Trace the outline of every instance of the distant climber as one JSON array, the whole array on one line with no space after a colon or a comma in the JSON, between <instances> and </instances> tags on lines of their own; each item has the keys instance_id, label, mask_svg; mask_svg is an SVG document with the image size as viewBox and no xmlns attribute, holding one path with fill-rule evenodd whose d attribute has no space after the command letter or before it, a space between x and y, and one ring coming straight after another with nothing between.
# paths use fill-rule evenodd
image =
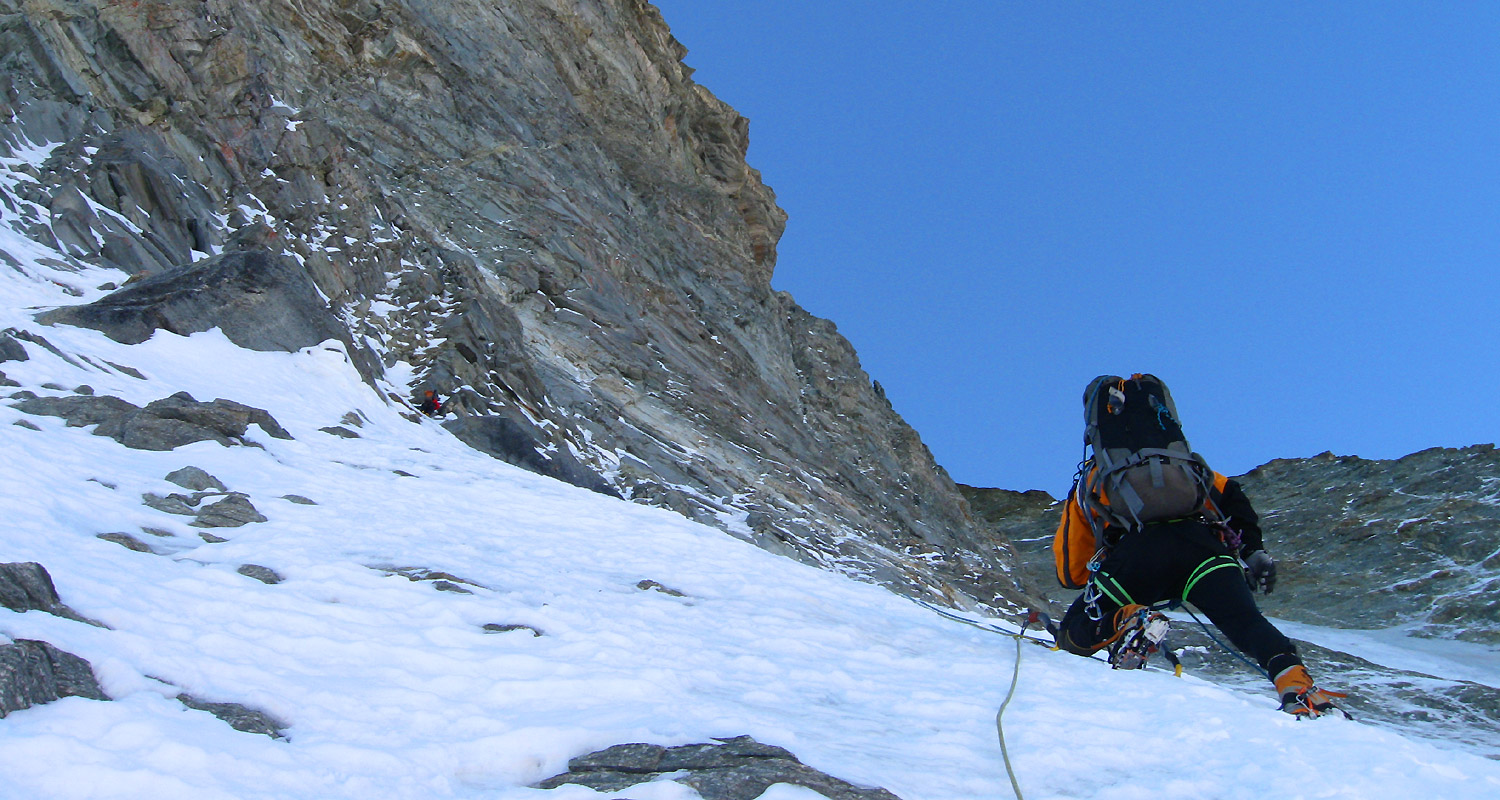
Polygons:
<instances>
[{"instance_id":1,"label":"distant climber","mask_svg":"<svg viewBox=\"0 0 1500 800\"><path fill-rule=\"evenodd\" d=\"M1203 612L1233 645L1255 661L1276 686L1284 712L1311 718L1336 709L1335 700L1346 695L1316 687L1291 641L1267 621L1256 606L1252 586L1270 593L1276 582L1276 563L1265 549L1257 514L1238 483L1210 469L1185 441L1169 391L1155 376L1138 374L1128 379L1104 375L1091 382L1084 395L1088 453L1070 491L1053 544L1059 582L1067 588L1083 589L1055 631L1059 648L1086 656L1107 648L1115 668L1137 668L1161 648L1169 626L1160 610L1184 600Z\"/></svg>"},{"instance_id":2,"label":"distant climber","mask_svg":"<svg viewBox=\"0 0 1500 800\"><path fill-rule=\"evenodd\" d=\"M435 418L443 416L446 412L444 405L434 390L430 389L424 391L423 399L419 405L419 410L427 416Z\"/></svg>"}]
</instances>

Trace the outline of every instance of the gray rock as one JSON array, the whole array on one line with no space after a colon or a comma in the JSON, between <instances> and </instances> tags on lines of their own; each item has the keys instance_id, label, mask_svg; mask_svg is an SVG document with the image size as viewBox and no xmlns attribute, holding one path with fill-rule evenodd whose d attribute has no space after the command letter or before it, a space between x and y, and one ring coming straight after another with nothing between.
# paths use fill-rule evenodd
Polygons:
<instances>
[{"instance_id":1,"label":"gray rock","mask_svg":"<svg viewBox=\"0 0 1500 800\"><path fill-rule=\"evenodd\" d=\"M115 543L137 552L148 553L154 553L151 547L137 538L127 533L119 532L99 533L96 538Z\"/></svg>"},{"instance_id":2,"label":"gray rock","mask_svg":"<svg viewBox=\"0 0 1500 800\"><path fill-rule=\"evenodd\" d=\"M176 493L164 497L153 493L146 493L142 496L144 504L153 509L167 513L186 516L195 516L198 512L193 506L197 501Z\"/></svg>"},{"instance_id":3,"label":"gray rock","mask_svg":"<svg viewBox=\"0 0 1500 800\"><path fill-rule=\"evenodd\" d=\"M77 697L105 701L109 700L100 687L89 663L80 657L60 650L47 642L22 639L0 647L0 718L6 717L9 713L47 703L65 697Z\"/></svg>"},{"instance_id":4,"label":"gray rock","mask_svg":"<svg viewBox=\"0 0 1500 800\"><path fill-rule=\"evenodd\" d=\"M247 524L264 522L268 519L257 510L245 495L231 492L228 496L199 510L195 519L189 525L202 528L224 528L239 527Z\"/></svg>"},{"instance_id":5,"label":"gray rock","mask_svg":"<svg viewBox=\"0 0 1500 800\"><path fill-rule=\"evenodd\" d=\"M65 604L61 602L50 575L43 566L34 562L0 564L0 604L14 611L21 612L36 610L99 627L108 627L96 621L83 616Z\"/></svg>"},{"instance_id":6,"label":"gray rock","mask_svg":"<svg viewBox=\"0 0 1500 800\"><path fill-rule=\"evenodd\" d=\"M105 361L104 363L114 370L133 378L140 380L146 380L146 377L138 370L132 367L118 364L113 362Z\"/></svg>"},{"instance_id":7,"label":"gray rock","mask_svg":"<svg viewBox=\"0 0 1500 800\"><path fill-rule=\"evenodd\" d=\"M401 567L382 565L375 565L370 568L379 570L388 575L400 575L413 582L422 581L433 581L435 589L459 593L472 594L469 590L462 588L459 584L481 588L486 588L482 584L461 578L446 572L417 567Z\"/></svg>"},{"instance_id":8,"label":"gray rock","mask_svg":"<svg viewBox=\"0 0 1500 800\"><path fill-rule=\"evenodd\" d=\"M71 427L82 427L116 422L120 419L140 412L141 408L119 398L110 396L78 396L64 397L35 397L22 400L13 406L24 413L45 416L63 417Z\"/></svg>"},{"instance_id":9,"label":"gray rock","mask_svg":"<svg viewBox=\"0 0 1500 800\"><path fill-rule=\"evenodd\" d=\"M199 441L212 440L226 446L245 443L244 437L250 424L257 424L273 438L290 439L290 435L264 410L221 399L206 403L198 402L184 391L151 403L143 409L114 396L77 395L62 397L26 397L13 405L19 410L31 414L62 417L72 427L95 426L94 434L109 437L132 449L164 451Z\"/></svg>"},{"instance_id":10,"label":"gray rock","mask_svg":"<svg viewBox=\"0 0 1500 800\"><path fill-rule=\"evenodd\" d=\"M958 486L976 516L996 540L1007 542L1020 555L1018 579L1028 595L1060 608L1072 601L1073 593L1061 589L1057 583L1051 552L1052 534L1059 520L1061 505L1047 492L1036 490L1022 492L1000 489Z\"/></svg>"},{"instance_id":11,"label":"gray rock","mask_svg":"<svg viewBox=\"0 0 1500 800\"><path fill-rule=\"evenodd\" d=\"M170 482L193 491L202 491L215 490L221 492L227 491L227 487L218 479L199 468L192 466L188 466L168 474L165 479Z\"/></svg>"},{"instance_id":12,"label":"gray rock","mask_svg":"<svg viewBox=\"0 0 1500 800\"><path fill-rule=\"evenodd\" d=\"M29 361L29 355L23 345L13 335L13 329L8 329L0 332L0 363L11 361Z\"/></svg>"},{"instance_id":13,"label":"gray rock","mask_svg":"<svg viewBox=\"0 0 1500 800\"><path fill-rule=\"evenodd\" d=\"M274 739L286 739L284 732L288 724L265 712L232 702L212 702L203 700L186 693L181 693L175 698L188 708L210 713L222 720L238 731L269 736Z\"/></svg>"},{"instance_id":14,"label":"gray rock","mask_svg":"<svg viewBox=\"0 0 1500 800\"><path fill-rule=\"evenodd\" d=\"M348 429L341 426L329 426L318 429L322 432L337 436L342 438L353 439L361 438L357 432Z\"/></svg>"},{"instance_id":15,"label":"gray rock","mask_svg":"<svg viewBox=\"0 0 1500 800\"><path fill-rule=\"evenodd\" d=\"M49 574L40 564L33 562L0 564L0 605L17 612L36 610L49 612L62 604Z\"/></svg>"},{"instance_id":16,"label":"gray rock","mask_svg":"<svg viewBox=\"0 0 1500 800\"><path fill-rule=\"evenodd\" d=\"M687 596L683 592L673 589L653 580L646 579L640 581L636 584L636 588L644 591L649 590L656 591L674 597L683 597Z\"/></svg>"},{"instance_id":17,"label":"gray rock","mask_svg":"<svg viewBox=\"0 0 1500 800\"><path fill-rule=\"evenodd\" d=\"M290 502L302 505L319 505L314 501L304 496L293 494L282 495L282 498Z\"/></svg>"},{"instance_id":18,"label":"gray rock","mask_svg":"<svg viewBox=\"0 0 1500 800\"><path fill-rule=\"evenodd\" d=\"M540 637L545 635L543 631L533 626L518 624L506 624L488 623L481 627L486 634L519 631L523 630L529 632L535 637Z\"/></svg>"},{"instance_id":19,"label":"gray rock","mask_svg":"<svg viewBox=\"0 0 1500 800\"><path fill-rule=\"evenodd\" d=\"M619 497L619 492L600 477L570 456L560 452L543 453L541 439L529 432L525 426L505 416L466 416L444 422L443 427L469 446L516 466L603 494Z\"/></svg>"},{"instance_id":20,"label":"gray rock","mask_svg":"<svg viewBox=\"0 0 1500 800\"><path fill-rule=\"evenodd\" d=\"M1275 460L1239 478L1262 518L1268 549L1278 560L1278 590L1261 601L1268 614L1313 624L1363 628L1417 623L1426 637L1457 638L1500 647L1500 606L1494 590L1500 576L1500 512L1494 487L1500 484L1500 454L1492 444L1459 449L1434 448L1388 462L1327 454L1308 459Z\"/></svg>"},{"instance_id":21,"label":"gray rock","mask_svg":"<svg viewBox=\"0 0 1500 800\"><path fill-rule=\"evenodd\" d=\"M281 575L274 570L260 565L247 564L241 566L236 570L239 574L253 578L269 585L273 585L281 583L284 579Z\"/></svg>"},{"instance_id":22,"label":"gray rock","mask_svg":"<svg viewBox=\"0 0 1500 800\"><path fill-rule=\"evenodd\" d=\"M242 439L251 424L257 425L273 438L291 440L292 436L266 411L225 399L219 399L206 403L197 401L187 392L179 392L169 397L154 401L146 406L145 412L165 420L176 420L235 439Z\"/></svg>"},{"instance_id":23,"label":"gray rock","mask_svg":"<svg viewBox=\"0 0 1500 800\"><path fill-rule=\"evenodd\" d=\"M211 544L223 543L229 541L228 539L204 531L199 533L199 537L205 542Z\"/></svg>"},{"instance_id":24,"label":"gray rock","mask_svg":"<svg viewBox=\"0 0 1500 800\"><path fill-rule=\"evenodd\" d=\"M280 253L256 250L225 253L193 264L172 268L131 284L89 304L60 308L37 317L45 324L65 324L101 330L115 340L129 344L142 343L160 328L183 336L219 327L231 341L247 349L267 351L294 351L332 339L347 338L347 333L326 305L308 275L295 261Z\"/></svg>"},{"instance_id":25,"label":"gray rock","mask_svg":"<svg viewBox=\"0 0 1500 800\"><path fill-rule=\"evenodd\" d=\"M785 749L760 743L747 735L730 739L716 739L717 744L696 744L670 748L643 743L622 744L570 760L569 771L541 782L537 788L551 789L568 784L584 785L601 792L617 792L670 773L686 773L672 778L695 789L704 800L755 800L774 784L783 783L805 787L834 800L899 800L885 789L860 787L808 767Z\"/></svg>"}]
</instances>

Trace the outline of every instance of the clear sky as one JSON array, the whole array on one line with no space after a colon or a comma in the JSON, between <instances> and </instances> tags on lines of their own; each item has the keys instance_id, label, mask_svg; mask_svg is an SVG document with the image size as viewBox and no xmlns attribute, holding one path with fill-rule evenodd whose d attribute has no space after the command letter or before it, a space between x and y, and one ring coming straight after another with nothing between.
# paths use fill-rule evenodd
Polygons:
<instances>
[{"instance_id":1,"label":"clear sky","mask_svg":"<svg viewBox=\"0 0 1500 800\"><path fill-rule=\"evenodd\" d=\"M1215 3L933 2L762 0L742 3L656 0L702 84L752 120L750 158L790 215L773 284L836 325L856 346L864 366L956 480L975 485L1065 493L1082 452L1081 390L1098 373L1154 372L1171 386L1190 441L1219 471L1236 475L1274 458L1334 453L1389 459L1428 447L1494 442L1500 384L1496 353L1500 270L1500 5L1468 2Z\"/></svg>"}]
</instances>

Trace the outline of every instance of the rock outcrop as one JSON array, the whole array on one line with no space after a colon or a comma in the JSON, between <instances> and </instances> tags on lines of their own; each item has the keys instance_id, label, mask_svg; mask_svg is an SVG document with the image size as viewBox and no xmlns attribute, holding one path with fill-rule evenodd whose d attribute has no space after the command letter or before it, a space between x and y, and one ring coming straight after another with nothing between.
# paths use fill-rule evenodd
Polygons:
<instances>
[{"instance_id":1,"label":"rock outcrop","mask_svg":"<svg viewBox=\"0 0 1500 800\"><path fill-rule=\"evenodd\" d=\"M38 316L45 324L67 324L101 330L115 340L130 344L141 343L159 329L185 335L217 328L238 346L259 351L294 351L332 339L342 341L349 352L358 354L366 379L373 379L377 365L355 347L348 331L324 301L304 269L284 253L255 249L229 252L149 275L89 304L63 307Z\"/></svg>"},{"instance_id":2,"label":"rock outcrop","mask_svg":"<svg viewBox=\"0 0 1500 800\"><path fill-rule=\"evenodd\" d=\"M184 391L147 404L143 409L117 397L78 394L59 397L39 397L31 393L21 395L13 407L30 414L61 417L72 427L96 426L93 434L109 437L132 449L166 451L195 442L210 440L225 446L248 444L246 437L251 424L257 425L271 438L286 439L292 438L267 411L224 399L201 403Z\"/></svg>"},{"instance_id":3,"label":"rock outcrop","mask_svg":"<svg viewBox=\"0 0 1500 800\"><path fill-rule=\"evenodd\" d=\"M672 775L670 779L690 786L705 800L755 800L777 783L805 787L833 800L900 800L885 789L859 787L806 766L786 749L761 743L747 735L709 743L669 747L641 743L623 744L570 760L568 772L542 782L538 788L553 789L568 784L580 784L602 792L618 792L641 783Z\"/></svg>"},{"instance_id":4,"label":"rock outcrop","mask_svg":"<svg viewBox=\"0 0 1500 800\"><path fill-rule=\"evenodd\" d=\"M1326 453L1310 459L1278 459L1239 478L1260 512L1271 552L1277 556L1280 575L1277 591L1261 603L1269 615L1313 624L1355 628L1378 628L1412 624L1417 635L1500 645L1500 454L1489 444L1460 449L1434 448L1388 462Z\"/></svg>"},{"instance_id":5,"label":"rock outcrop","mask_svg":"<svg viewBox=\"0 0 1500 800\"><path fill-rule=\"evenodd\" d=\"M22 639L11 641L0 635L0 719L16 711L51 702L64 697L80 697L97 700L108 700L86 660L43 641ZM42 565L32 562L0 564L0 605L15 612L42 612L93 625L100 625L81 616L61 601L50 575Z\"/></svg>"},{"instance_id":6,"label":"rock outcrop","mask_svg":"<svg viewBox=\"0 0 1500 800\"><path fill-rule=\"evenodd\" d=\"M80 697L96 700L109 700L100 687L87 661L57 648L47 642L23 639L0 645L0 719L13 712L54 701L64 697Z\"/></svg>"},{"instance_id":7,"label":"rock outcrop","mask_svg":"<svg viewBox=\"0 0 1500 800\"><path fill-rule=\"evenodd\" d=\"M34 562L0 564L0 606L18 612L39 611L72 620L95 625L99 624L80 615L61 601L50 575L43 566Z\"/></svg>"},{"instance_id":8,"label":"rock outcrop","mask_svg":"<svg viewBox=\"0 0 1500 800\"><path fill-rule=\"evenodd\" d=\"M296 349L319 337L338 339L364 375L402 404L434 388L457 415L500 419L509 440L530 443L510 460L531 465L565 463L575 482L677 510L786 555L962 605L1019 603L1009 550L982 532L946 473L873 385L846 339L769 285L786 216L757 171L745 164L749 123L698 83L656 7L642 0L453 0L439 4L389 0L148 0L0 0L0 149L44 154L0 183L9 225L57 253L54 281L82 297L70 274L84 265L116 267L134 279L108 297L42 315L43 322L97 327L126 342L160 329L182 333L216 326L243 346ZM409 384L381 383L384 370L401 361Z\"/></svg>"}]
</instances>

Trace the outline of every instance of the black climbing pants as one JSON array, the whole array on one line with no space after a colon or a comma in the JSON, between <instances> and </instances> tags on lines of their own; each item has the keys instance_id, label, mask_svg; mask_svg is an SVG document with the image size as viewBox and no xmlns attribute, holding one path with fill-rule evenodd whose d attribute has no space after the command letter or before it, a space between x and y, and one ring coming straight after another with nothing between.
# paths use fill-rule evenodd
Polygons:
<instances>
[{"instance_id":1,"label":"black climbing pants","mask_svg":"<svg viewBox=\"0 0 1500 800\"><path fill-rule=\"evenodd\" d=\"M1198 609L1238 648L1273 676L1290 666L1302 663L1293 644L1260 613L1240 566L1211 527L1202 522L1189 520L1145 525L1141 530L1124 535L1110 552L1093 579L1101 592L1098 621L1089 618L1083 594L1071 605L1060 625L1058 647L1086 656L1114 634L1114 612L1126 604L1152 605L1166 600L1185 600Z\"/></svg>"}]
</instances>

